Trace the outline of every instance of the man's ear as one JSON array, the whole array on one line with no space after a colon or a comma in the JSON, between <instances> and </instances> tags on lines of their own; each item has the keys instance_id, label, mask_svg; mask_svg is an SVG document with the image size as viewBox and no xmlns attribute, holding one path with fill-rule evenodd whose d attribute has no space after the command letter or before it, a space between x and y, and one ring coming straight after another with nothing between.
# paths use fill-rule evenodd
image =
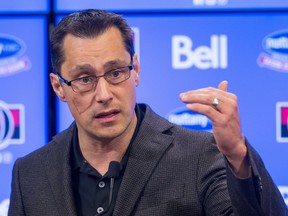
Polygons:
<instances>
[{"instance_id":1,"label":"man's ear","mask_svg":"<svg viewBox=\"0 0 288 216\"><path fill-rule=\"evenodd\" d=\"M63 93L63 88L57 75L53 73L50 73L50 81L54 91L61 101L66 102L66 98L64 92Z\"/></svg>"},{"instance_id":2,"label":"man's ear","mask_svg":"<svg viewBox=\"0 0 288 216\"><path fill-rule=\"evenodd\" d=\"M135 74L135 80L136 86L138 86L140 81L140 65L139 63L137 54L134 54L133 59L134 68Z\"/></svg>"}]
</instances>

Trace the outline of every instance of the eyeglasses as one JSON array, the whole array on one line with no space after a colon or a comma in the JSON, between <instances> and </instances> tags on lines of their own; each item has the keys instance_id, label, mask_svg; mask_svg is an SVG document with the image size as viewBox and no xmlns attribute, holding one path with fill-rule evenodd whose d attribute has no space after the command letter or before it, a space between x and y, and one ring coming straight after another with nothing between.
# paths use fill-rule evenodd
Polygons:
<instances>
[{"instance_id":1,"label":"eyeglasses","mask_svg":"<svg viewBox=\"0 0 288 216\"><path fill-rule=\"evenodd\" d=\"M88 76L82 77L69 81L68 81L61 76L61 75L57 73L59 80L72 88L74 92L79 93L84 93L90 91L95 88L97 84L99 79L102 77L110 84L115 85L123 82L130 78L130 71L135 68L132 61L132 64L127 66L118 68L104 73L103 75L99 76Z\"/></svg>"}]
</instances>

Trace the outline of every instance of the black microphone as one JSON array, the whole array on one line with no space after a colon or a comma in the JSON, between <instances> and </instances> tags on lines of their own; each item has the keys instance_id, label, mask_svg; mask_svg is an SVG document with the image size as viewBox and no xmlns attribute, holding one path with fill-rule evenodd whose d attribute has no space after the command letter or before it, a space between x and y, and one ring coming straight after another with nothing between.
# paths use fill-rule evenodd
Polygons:
<instances>
[{"instance_id":1,"label":"black microphone","mask_svg":"<svg viewBox=\"0 0 288 216\"><path fill-rule=\"evenodd\" d=\"M114 187L115 178L118 178L120 174L120 163L116 161L111 161L109 165L109 167L106 175L107 175L108 178L110 178L110 188L109 197L109 201L107 209L99 214L100 215L98 216L103 215L108 212L111 206L112 201L113 197L113 193Z\"/></svg>"},{"instance_id":2,"label":"black microphone","mask_svg":"<svg viewBox=\"0 0 288 216\"><path fill-rule=\"evenodd\" d=\"M107 173L107 177L111 178L110 179L110 186L109 201L108 210L110 206L112 201L113 195L114 184L115 178L118 178L120 174L120 163L116 161L111 161L109 165L108 171Z\"/></svg>"}]
</instances>

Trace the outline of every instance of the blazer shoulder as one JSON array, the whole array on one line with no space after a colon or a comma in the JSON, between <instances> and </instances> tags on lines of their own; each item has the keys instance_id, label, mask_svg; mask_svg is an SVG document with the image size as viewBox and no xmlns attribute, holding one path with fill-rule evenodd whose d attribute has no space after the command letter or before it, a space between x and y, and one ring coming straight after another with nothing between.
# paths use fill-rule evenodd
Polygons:
<instances>
[{"instance_id":1,"label":"blazer shoulder","mask_svg":"<svg viewBox=\"0 0 288 216\"><path fill-rule=\"evenodd\" d=\"M142 105L142 108L140 105L140 107L145 114L142 123L142 128L146 129L146 131L156 131L159 133L168 135L173 136L175 142L183 144L191 145L196 144L200 146L206 145L210 146L215 144L213 133L206 131L194 130L188 129L170 122L168 120L154 112L148 105Z\"/></svg>"},{"instance_id":2,"label":"blazer shoulder","mask_svg":"<svg viewBox=\"0 0 288 216\"><path fill-rule=\"evenodd\" d=\"M69 146L71 142L73 131L75 126L73 123L70 127L57 135L55 135L49 143L35 150L24 156L17 159L16 162L20 165L28 165L42 161L46 156L47 155L52 153L59 154L63 153L69 149Z\"/></svg>"}]
</instances>

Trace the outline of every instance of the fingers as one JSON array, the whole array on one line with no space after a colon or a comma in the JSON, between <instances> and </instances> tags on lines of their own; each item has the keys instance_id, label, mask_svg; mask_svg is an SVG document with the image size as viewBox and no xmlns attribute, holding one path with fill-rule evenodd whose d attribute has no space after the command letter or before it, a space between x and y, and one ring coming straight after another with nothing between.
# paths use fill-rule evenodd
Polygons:
<instances>
[{"instance_id":1,"label":"fingers","mask_svg":"<svg viewBox=\"0 0 288 216\"><path fill-rule=\"evenodd\" d=\"M218 90L219 89L226 92L228 91L228 81L224 80L225 81L220 82L218 86Z\"/></svg>"},{"instance_id":2,"label":"fingers","mask_svg":"<svg viewBox=\"0 0 288 216\"><path fill-rule=\"evenodd\" d=\"M196 91L198 90L191 92L183 94L180 95L181 100L185 103L190 105L199 104L204 105L210 107L214 109L215 107L215 105L213 105L214 99L217 98L219 103L217 107L220 108L220 104L223 102L223 98L226 96L223 96L218 93L207 90ZM194 105L193 107L195 107Z\"/></svg>"},{"instance_id":3,"label":"fingers","mask_svg":"<svg viewBox=\"0 0 288 216\"><path fill-rule=\"evenodd\" d=\"M200 113L208 117L213 123L220 122L222 118L223 114L222 115L221 111L216 110L216 109L209 105L209 106L198 103L194 103L192 104L188 104L186 105L187 109L188 109L195 112Z\"/></svg>"},{"instance_id":4,"label":"fingers","mask_svg":"<svg viewBox=\"0 0 288 216\"><path fill-rule=\"evenodd\" d=\"M219 105L217 107L218 109L221 105L221 104L229 102L231 100L235 100L235 95L226 91L223 91L228 88L227 87L227 83L222 83L223 85L219 87L223 89L223 90L219 89L210 87L207 88L194 90L183 93L180 94L180 99L185 103L190 104L195 103L199 103L204 105L208 105L213 107L213 100L214 102L216 97L219 101Z\"/></svg>"},{"instance_id":5,"label":"fingers","mask_svg":"<svg viewBox=\"0 0 288 216\"><path fill-rule=\"evenodd\" d=\"M229 115L234 112L237 111L238 103L236 95L227 91L228 87L228 81L222 81L218 86L218 88L209 87L190 91L180 94L180 98L183 102L187 104L187 108L194 111L201 113L207 116L212 120L217 119L222 116L216 116L220 114L225 114ZM218 106L217 104L218 101Z\"/></svg>"},{"instance_id":6,"label":"fingers","mask_svg":"<svg viewBox=\"0 0 288 216\"><path fill-rule=\"evenodd\" d=\"M227 92L228 88L228 81L223 81L219 83L218 88L210 87L194 90L188 91L180 94L180 98L183 102L188 103L193 103L198 102L203 104L210 105L212 104L215 98L217 98L221 101L223 101L228 98L229 99L234 99L235 95L231 93Z\"/></svg>"}]
</instances>

